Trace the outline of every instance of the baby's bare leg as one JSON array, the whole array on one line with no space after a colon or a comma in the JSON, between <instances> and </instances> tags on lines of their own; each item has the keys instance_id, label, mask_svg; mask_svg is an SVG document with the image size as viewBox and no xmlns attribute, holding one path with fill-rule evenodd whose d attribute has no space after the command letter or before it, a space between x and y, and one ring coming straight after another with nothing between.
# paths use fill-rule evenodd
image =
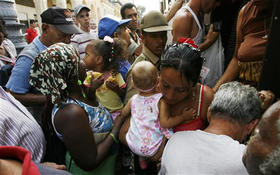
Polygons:
<instances>
[{"instance_id":1,"label":"baby's bare leg","mask_svg":"<svg viewBox=\"0 0 280 175\"><path fill-rule=\"evenodd\" d=\"M161 145L158 150L156 154L152 157L150 158L151 160L156 162L159 161L163 153L164 148L167 142L167 138L165 136L164 138Z\"/></svg>"}]
</instances>

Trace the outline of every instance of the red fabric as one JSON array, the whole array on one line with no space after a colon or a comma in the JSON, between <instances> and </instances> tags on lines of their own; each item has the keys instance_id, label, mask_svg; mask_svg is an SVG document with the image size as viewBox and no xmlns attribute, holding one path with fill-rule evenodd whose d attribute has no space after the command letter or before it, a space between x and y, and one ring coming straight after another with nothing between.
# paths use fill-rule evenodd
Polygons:
<instances>
[{"instance_id":1,"label":"red fabric","mask_svg":"<svg viewBox=\"0 0 280 175\"><path fill-rule=\"evenodd\" d=\"M31 157L31 155L29 151L23 148L16 146L0 146L0 158L9 159L16 159L22 161L23 165L22 175L40 175L40 173L36 165L32 162Z\"/></svg>"},{"instance_id":2,"label":"red fabric","mask_svg":"<svg viewBox=\"0 0 280 175\"><path fill-rule=\"evenodd\" d=\"M188 123L184 123L173 128L174 133L180 131L195 130L199 129L203 129L204 127L204 123L201 116L203 100L204 91L204 87L202 84L202 88L201 92L202 91L200 95L201 100L200 103L199 116L194 120Z\"/></svg>"},{"instance_id":3,"label":"red fabric","mask_svg":"<svg viewBox=\"0 0 280 175\"><path fill-rule=\"evenodd\" d=\"M183 43L191 45L193 48L198 48L198 47L194 41L193 42L192 38L180 38L178 41L178 43Z\"/></svg>"},{"instance_id":4,"label":"red fabric","mask_svg":"<svg viewBox=\"0 0 280 175\"><path fill-rule=\"evenodd\" d=\"M27 43L31 43L33 40L38 34L36 29L30 27L30 29L29 27L26 31L27 35L26 36L26 40L29 42Z\"/></svg>"}]
</instances>

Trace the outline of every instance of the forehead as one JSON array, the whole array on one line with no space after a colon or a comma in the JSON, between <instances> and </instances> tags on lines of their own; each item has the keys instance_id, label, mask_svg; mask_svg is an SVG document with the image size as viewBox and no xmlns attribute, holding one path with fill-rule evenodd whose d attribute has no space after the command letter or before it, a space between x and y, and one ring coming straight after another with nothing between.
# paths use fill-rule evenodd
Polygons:
<instances>
[{"instance_id":1,"label":"forehead","mask_svg":"<svg viewBox=\"0 0 280 175\"><path fill-rule=\"evenodd\" d=\"M161 31L159 32L145 32L144 36L153 37L157 37L158 36L162 37L167 36L167 31Z\"/></svg>"},{"instance_id":2,"label":"forehead","mask_svg":"<svg viewBox=\"0 0 280 175\"><path fill-rule=\"evenodd\" d=\"M182 73L177 70L173 68L162 68L160 75L161 80L165 83L172 87L179 88L186 87L188 84L187 78Z\"/></svg>"},{"instance_id":3,"label":"forehead","mask_svg":"<svg viewBox=\"0 0 280 175\"><path fill-rule=\"evenodd\" d=\"M137 11L135 7L131 7L133 8L129 8L125 9L124 13L126 17L127 16L128 16L132 14L137 14Z\"/></svg>"},{"instance_id":4,"label":"forehead","mask_svg":"<svg viewBox=\"0 0 280 175\"><path fill-rule=\"evenodd\" d=\"M81 15L89 14L89 11L86 9L82 9L77 16L78 17L83 16Z\"/></svg>"}]
</instances>

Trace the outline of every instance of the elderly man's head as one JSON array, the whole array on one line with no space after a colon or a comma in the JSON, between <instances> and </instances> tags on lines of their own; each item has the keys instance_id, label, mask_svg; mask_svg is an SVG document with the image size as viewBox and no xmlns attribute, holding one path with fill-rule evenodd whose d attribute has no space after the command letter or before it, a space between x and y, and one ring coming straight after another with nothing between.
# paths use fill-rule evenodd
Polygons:
<instances>
[{"instance_id":1,"label":"elderly man's head","mask_svg":"<svg viewBox=\"0 0 280 175\"><path fill-rule=\"evenodd\" d=\"M239 136L238 141L243 142L250 133L252 132L261 116L261 101L259 97L256 89L247 85L244 85L238 82L231 82L222 85L216 93L212 102L209 108L210 113L212 118L221 118L230 122L234 124L240 132Z\"/></svg>"},{"instance_id":2,"label":"elderly man's head","mask_svg":"<svg viewBox=\"0 0 280 175\"><path fill-rule=\"evenodd\" d=\"M273 105L265 112L261 121L257 129L256 128L256 133L250 140L247 147L247 150L243 157L243 162L246 167L249 174L256 175L260 174L265 175L274 175L280 173L280 144L279 146L280 140L280 100Z\"/></svg>"},{"instance_id":3,"label":"elderly man's head","mask_svg":"<svg viewBox=\"0 0 280 175\"><path fill-rule=\"evenodd\" d=\"M49 46L51 45L59 42L70 43L70 39L72 35L72 34L81 32L74 23L72 18L71 16L71 12L67 9L65 9L57 7L51 7L46 10L41 14L42 22L42 31L41 40L43 41L44 45Z\"/></svg>"}]
</instances>

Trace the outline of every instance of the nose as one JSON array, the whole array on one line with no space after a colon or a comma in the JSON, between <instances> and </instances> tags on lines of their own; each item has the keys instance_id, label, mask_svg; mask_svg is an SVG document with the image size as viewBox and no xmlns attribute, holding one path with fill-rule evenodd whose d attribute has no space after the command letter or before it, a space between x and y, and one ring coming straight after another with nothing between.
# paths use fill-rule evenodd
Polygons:
<instances>
[{"instance_id":1,"label":"nose","mask_svg":"<svg viewBox=\"0 0 280 175\"><path fill-rule=\"evenodd\" d=\"M167 90L166 91L164 94L165 98L169 101L172 101L174 99L175 91L171 89Z\"/></svg>"}]
</instances>

